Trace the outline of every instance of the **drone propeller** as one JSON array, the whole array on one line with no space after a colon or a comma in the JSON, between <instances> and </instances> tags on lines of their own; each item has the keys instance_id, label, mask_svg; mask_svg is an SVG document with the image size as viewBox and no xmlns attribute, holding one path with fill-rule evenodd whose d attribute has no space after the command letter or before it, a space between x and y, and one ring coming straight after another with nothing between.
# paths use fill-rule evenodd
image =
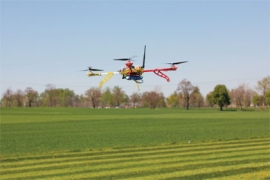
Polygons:
<instances>
[{"instance_id":1,"label":"drone propeller","mask_svg":"<svg viewBox=\"0 0 270 180\"><path fill-rule=\"evenodd\" d=\"M177 65L175 64L180 64L188 62L189 61L181 61L183 62L179 62L167 63L165 64Z\"/></svg>"},{"instance_id":2,"label":"drone propeller","mask_svg":"<svg viewBox=\"0 0 270 180\"><path fill-rule=\"evenodd\" d=\"M123 61L127 61L131 59L129 58L121 58L119 59L114 59L112 60Z\"/></svg>"},{"instance_id":3,"label":"drone propeller","mask_svg":"<svg viewBox=\"0 0 270 180\"><path fill-rule=\"evenodd\" d=\"M91 67L87 68L89 69L83 70L81 71L102 71L104 70L98 69L94 69Z\"/></svg>"},{"instance_id":4,"label":"drone propeller","mask_svg":"<svg viewBox=\"0 0 270 180\"><path fill-rule=\"evenodd\" d=\"M136 61L134 60L133 59L139 56L133 56L130 58L125 58L115 59L113 60L122 61L129 61L127 60L131 61Z\"/></svg>"},{"instance_id":5,"label":"drone propeller","mask_svg":"<svg viewBox=\"0 0 270 180\"><path fill-rule=\"evenodd\" d=\"M144 68L145 66L145 58L146 50L146 46L145 44L144 50L143 61L143 65L140 67Z\"/></svg>"}]
</instances>

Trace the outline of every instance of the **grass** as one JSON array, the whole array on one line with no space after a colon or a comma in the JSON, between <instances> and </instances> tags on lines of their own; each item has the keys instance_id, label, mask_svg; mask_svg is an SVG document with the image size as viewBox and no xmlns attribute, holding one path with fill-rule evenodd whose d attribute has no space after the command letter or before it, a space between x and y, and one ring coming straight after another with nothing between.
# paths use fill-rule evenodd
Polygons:
<instances>
[{"instance_id":1,"label":"grass","mask_svg":"<svg viewBox=\"0 0 270 180\"><path fill-rule=\"evenodd\" d=\"M44 155L34 155L15 157L7 157L2 159L0 174L2 179L8 179L12 178L17 179L80 179L84 178L89 179L193 179L220 178L238 176L236 177L245 176L247 180L251 172L250 179L260 179L270 177L269 150L269 138L259 138L261 139L237 140L209 143L183 144L165 145L103 150L76 152L72 152L52 153Z\"/></svg>"},{"instance_id":2,"label":"grass","mask_svg":"<svg viewBox=\"0 0 270 180\"><path fill-rule=\"evenodd\" d=\"M247 112L229 111L221 112L216 109L190 110L190 111L175 109L160 109L156 110L142 109L92 109L70 108L16 108L12 109L1 109L1 155L5 154L38 153L53 151L78 151L91 149L158 145L164 143L174 143L179 142L186 143L190 139L192 143L199 142L220 141L236 139L244 139L265 137L269 137L269 112L265 111L245 111Z\"/></svg>"},{"instance_id":3,"label":"grass","mask_svg":"<svg viewBox=\"0 0 270 180\"><path fill-rule=\"evenodd\" d=\"M143 179L270 179L270 169L269 156L270 152L269 111L252 110L248 111L227 111L221 112L216 109L192 109L188 111L181 109L159 109L155 110L143 109L94 109L72 108L13 108L9 109L1 109L1 128L0 179L7 179Z\"/></svg>"}]
</instances>

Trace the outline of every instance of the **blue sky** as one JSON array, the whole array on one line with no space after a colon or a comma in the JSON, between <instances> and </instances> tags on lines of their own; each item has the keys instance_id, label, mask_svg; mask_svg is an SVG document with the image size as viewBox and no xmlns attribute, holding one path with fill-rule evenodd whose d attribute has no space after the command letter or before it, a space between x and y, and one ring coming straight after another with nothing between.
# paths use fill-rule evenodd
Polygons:
<instances>
[{"instance_id":1,"label":"blue sky","mask_svg":"<svg viewBox=\"0 0 270 180\"><path fill-rule=\"evenodd\" d=\"M192 84L198 86L204 96L215 88L216 84L225 84L228 89L236 88L240 83L245 83L254 89L258 81L270 74L269 43L270 39L269 32L269 1L134 1L1 1L1 96L8 87L14 91L30 87L42 93L48 84L53 84L57 88L68 88L74 90L76 94L83 94L87 89L98 86L103 77L87 77L85 72L79 71L90 66L108 71L118 71L125 63L113 61L113 59L126 57L137 56L134 63L141 65L144 45L147 45L146 58L146 69L161 67L168 67L165 62L188 61L188 63L179 65L177 72L165 72L171 79L170 83L152 73L144 73L144 83L140 85L141 92L159 89L167 96L175 91L179 82L185 78L190 80ZM103 88L119 85L129 95L138 90L134 82L121 79L120 75L115 75L110 81L104 84Z\"/></svg>"}]
</instances>

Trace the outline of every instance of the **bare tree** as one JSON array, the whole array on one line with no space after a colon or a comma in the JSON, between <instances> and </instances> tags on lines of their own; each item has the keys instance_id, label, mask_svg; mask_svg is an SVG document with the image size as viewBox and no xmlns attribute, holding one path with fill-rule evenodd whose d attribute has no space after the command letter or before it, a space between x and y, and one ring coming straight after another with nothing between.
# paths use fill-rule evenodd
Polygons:
<instances>
[{"instance_id":1,"label":"bare tree","mask_svg":"<svg viewBox=\"0 0 270 180\"><path fill-rule=\"evenodd\" d=\"M18 107L24 106L23 105L23 103L25 96L24 92L22 90L18 89L14 94L14 99L16 102Z\"/></svg>"},{"instance_id":2,"label":"bare tree","mask_svg":"<svg viewBox=\"0 0 270 180\"><path fill-rule=\"evenodd\" d=\"M250 105L251 104L251 100L252 92L247 85L243 83L244 84L240 84L237 88L231 90L230 95L231 98L234 103L235 103L236 107L240 107L242 109L244 105L246 107Z\"/></svg>"},{"instance_id":3,"label":"bare tree","mask_svg":"<svg viewBox=\"0 0 270 180\"><path fill-rule=\"evenodd\" d=\"M148 104L151 109L155 109L159 103L162 103L160 102L165 100L161 98L165 98L164 97L162 94L155 91L151 91L149 92L144 92L142 96L142 101L143 101L147 104Z\"/></svg>"},{"instance_id":4,"label":"bare tree","mask_svg":"<svg viewBox=\"0 0 270 180\"><path fill-rule=\"evenodd\" d=\"M44 98L46 99L46 102L48 98L49 106L53 107L51 106L56 106L57 102L57 100L58 92L53 84L47 84L46 86Z\"/></svg>"},{"instance_id":5,"label":"bare tree","mask_svg":"<svg viewBox=\"0 0 270 180\"><path fill-rule=\"evenodd\" d=\"M114 101L115 106L120 106L123 101L124 103L125 97L125 93L119 86L115 86L112 91L113 99L113 103Z\"/></svg>"},{"instance_id":6,"label":"bare tree","mask_svg":"<svg viewBox=\"0 0 270 180\"><path fill-rule=\"evenodd\" d=\"M159 107L166 107L166 103L165 99L166 99L163 93L161 92L159 92L160 100L158 104Z\"/></svg>"},{"instance_id":7,"label":"bare tree","mask_svg":"<svg viewBox=\"0 0 270 180\"><path fill-rule=\"evenodd\" d=\"M83 103L84 99L83 95L74 95L74 97L72 99L72 106L75 107L83 107Z\"/></svg>"},{"instance_id":8,"label":"bare tree","mask_svg":"<svg viewBox=\"0 0 270 180\"><path fill-rule=\"evenodd\" d=\"M252 103L252 98L254 94L254 92L251 88L247 87L249 89L246 90L245 97L245 107L250 106Z\"/></svg>"},{"instance_id":9,"label":"bare tree","mask_svg":"<svg viewBox=\"0 0 270 180\"><path fill-rule=\"evenodd\" d=\"M36 102L37 99L39 94L38 93L38 92L34 90L30 87L27 87L25 90L25 95L27 99L28 105L30 107L32 107L32 103L35 102Z\"/></svg>"},{"instance_id":10,"label":"bare tree","mask_svg":"<svg viewBox=\"0 0 270 180\"><path fill-rule=\"evenodd\" d=\"M179 103L180 107L186 107L186 101L182 92L180 92L178 93L179 99Z\"/></svg>"},{"instance_id":11,"label":"bare tree","mask_svg":"<svg viewBox=\"0 0 270 180\"><path fill-rule=\"evenodd\" d=\"M9 88L8 88L3 95L3 98L2 98L5 104L5 107L11 107L13 98L13 91Z\"/></svg>"},{"instance_id":12,"label":"bare tree","mask_svg":"<svg viewBox=\"0 0 270 180\"><path fill-rule=\"evenodd\" d=\"M130 97L130 100L132 103L134 109L139 102L140 102L141 96L138 92L133 92L135 93L132 93Z\"/></svg>"},{"instance_id":13,"label":"bare tree","mask_svg":"<svg viewBox=\"0 0 270 180\"><path fill-rule=\"evenodd\" d=\"M195 86L191 94L190 95L190 102L191 102L190 104L196 107L201 107L203 105L204 101L203 97L198 86Z\"/></svg>"},{"instance_id":14,"label":"bare tree","mask_svg":"<svg viewBox=\"0 0 270 180\"><path fill-rule=\"evenodd\" d=\"M93 87L91 88L85 92L86 98L87 96L87 99L91 101L93 108L99 107L98 106L100 102L101 92L100 88L97 88Z\"/></svg>"},{"instance_id":15,"label":"bare tree","mask_svg":"<svg viewBox=\"0 0 270 180\"><path fill-rule=\"evenodd\" d=\"M232 89L230 93L230 96L233 103L235 103L236 107L240 107L242 110L244 96L243 92L243 88L240 87L236 89Z\"/></svg>"},{"instance_id":16,"label":"bare tree","mask_svg":"<svg viewBox=\"0 0 270 180\"><path fill-rule=\"evenodd\" d=\"M184 79L178 84L177 91L180 91L182 93L182 97L185 101L186 105L186 109L189 110L190 92L191 93L193 91L194 87L191 83L191 82L186 79Z\"/></svg>"},{"instance_id":17,"label":"bare tree","mask_svg":"<svg viewBox=\"0 0 270 180\"><path fill-rule=\"evenodd\" d=\"M129 96L126 94L124 94L124 99L123 103L124 101L124 106L127 108L129 106L130 100Z\"/></svg>"}]
</instances>

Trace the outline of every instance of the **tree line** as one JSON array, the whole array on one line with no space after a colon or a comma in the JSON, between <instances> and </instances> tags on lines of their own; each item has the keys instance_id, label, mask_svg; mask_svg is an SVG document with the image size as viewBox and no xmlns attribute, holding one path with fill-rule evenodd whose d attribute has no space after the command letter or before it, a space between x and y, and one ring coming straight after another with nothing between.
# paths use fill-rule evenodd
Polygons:
<instances>
[{"instance_id":1,"label":"tree line","mask_svg":"<svg viewBox=\"0 0 270 180\"><path fill-rule=\"evenodd\" d=\"M178 85L175 91L167 97L157 89L141 93L135 92L128 96L125 91L119 86L115 86L112 88L106 88L102 91L100 88L92 87L90 89L86 90L84 94L78 95L74 91L67 88L66 89L58 88L51 84L47 84L44 92L39 93L31 87L28 87L24 90L18 89L16 92L9 88L3 93L1 100L1 107L79 107L105 108L118 107L147 107L154 109L157 107L185 107L187 110L191 107L202 107L206 106L211 107L218 106L221 110L225 107L229 106L239 108L248 107L252 105L256 107L270 105L270 75L257 82L256 90L251 89L245 84L241 84L234 89L228 90L226 86L221 84L215 86L214 90L207 94L205 98L202 95L198 86L194 86L191 82L184 78Z\"/></svg>"}]
</instances>

